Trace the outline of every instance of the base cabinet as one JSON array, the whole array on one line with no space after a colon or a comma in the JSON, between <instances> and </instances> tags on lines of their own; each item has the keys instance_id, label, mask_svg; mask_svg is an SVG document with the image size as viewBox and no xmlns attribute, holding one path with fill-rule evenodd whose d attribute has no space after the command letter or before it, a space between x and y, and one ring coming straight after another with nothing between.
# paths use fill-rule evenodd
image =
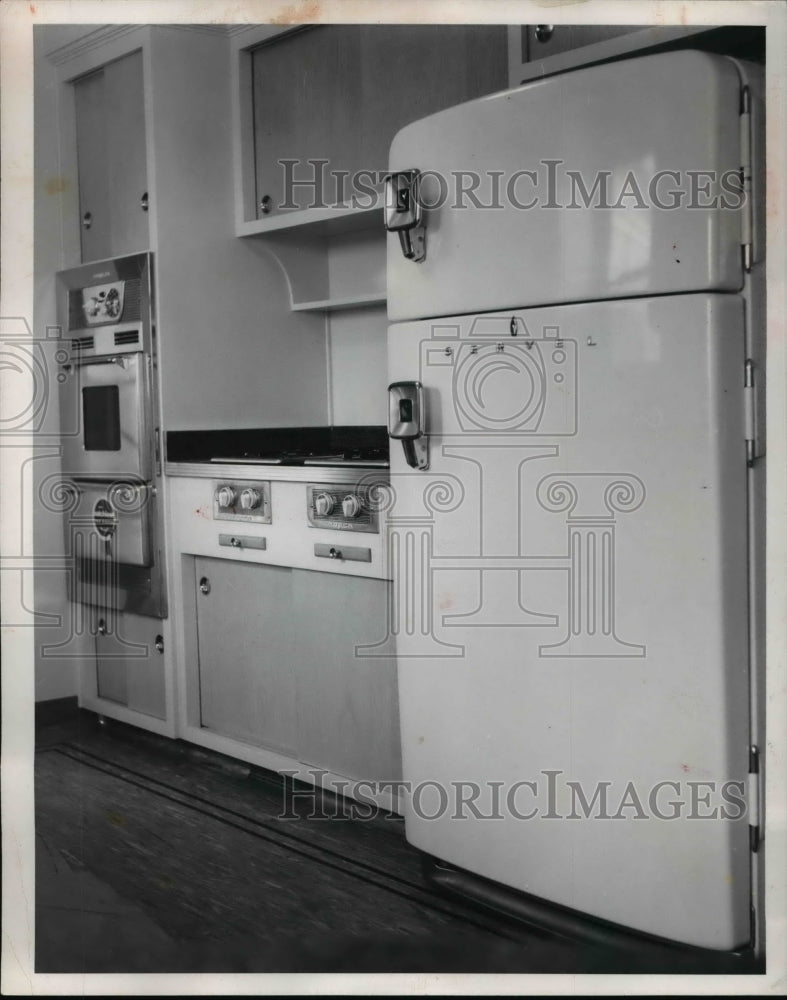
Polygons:
<instances>
[{"instance_id":1,"label":"base cabinet","mask_svg":"<svg viewBox=\"0 0 787 1000\"><path fill-rule=\"evenodd\" d=\"M95 640L96 654L96 684L98 697L122 705L131 710L161 719L166 718L165 665L161 620L123 613L114 620L109 616L98 619L98 633Z\"/></svg>"},{"instance_id":2,"label":"base cabinet","mask_svg":"<svg viewBox=\"0 0 787 1000\"><path fill-rule=\"evenodd\" d=\"M298 718L298 748L300 761L358 779L393 780L402 777L395 660L363 655L362 647L381 642L385 637L389 583L385 581L306 571L293 571L293 596L301 625L297 630L294 648Z\"/></svg>"},{"instance_id":3,"label":"base cabinet","mask_svg":"<svg viewBox=\"0 0 787 1000\"><path fill-rule=\"evenodd\" d=\"M389 658L364 657L356 647L375 644L385 637L389 583L381 580L196 556L194 566L200 726L217 734L283 754L306 765L355 779L380 780L400 778L401 770L395 661Z\"/></svg>"},{"instance_id":4,"label":"base cabinet","mask_svg":"<svg viewBox=\"0 0 787 1000\"><path fill-rule=\"evenodd\" d=\"M196 558L195 573L201 726L223 735L290 755L295 751L295 688L292 670L293 620L291 592L291 569L242 563L212 558Z\"/></svg>"}]
</instances>

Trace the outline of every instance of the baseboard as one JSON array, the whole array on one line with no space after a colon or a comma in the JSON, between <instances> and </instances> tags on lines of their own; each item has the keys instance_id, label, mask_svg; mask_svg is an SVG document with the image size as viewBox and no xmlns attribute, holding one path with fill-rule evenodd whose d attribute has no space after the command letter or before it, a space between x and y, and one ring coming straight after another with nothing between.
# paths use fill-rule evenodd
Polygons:
<instances>
[{"instance_id":1,"label":"baseboard","mask_svg":"<svg viewBox=\"0 0 787 1000\"><path fill-rule=\"evenodd\" d=\"M35 724L36 728L53 724L74 718L78 715L78 699L75 695L61 698L44 700L35 703Z\"/></svg>"}]
</instances>

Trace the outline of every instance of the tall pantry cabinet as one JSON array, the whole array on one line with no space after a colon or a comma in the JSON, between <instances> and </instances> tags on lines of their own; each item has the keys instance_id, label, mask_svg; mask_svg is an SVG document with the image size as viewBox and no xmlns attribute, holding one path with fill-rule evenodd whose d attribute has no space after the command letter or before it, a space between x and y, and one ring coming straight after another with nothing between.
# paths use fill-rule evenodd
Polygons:
<instances>
[{"instance_id":1,"label":"tall pantry cabinet","mask_svg":"<svg viewBox=\"0 0 787 1000\"><path fill-rule=\"evenodd\" d=\"M59 254L44 246L37 253L36 328L57 326L53 272L85 262L147 250L153 252L159 413L163 463L167 430L275 426L324 425L327 421L326 349L323 317L291 311L287 278L267 246L238 240L234 230L230 48L226 29L207 26L112 25L86 31L58 46L58 27L42 26L52 85L51 94L39 94L57 120L58 150L38 166L37 227L60 235ZM99 713L169 735L176 733L172 607L164 620L121 614L118 629L134 647L148 647L148 656L120 656L101 628L101 612L74 616L62 597L44 610L57 613L64 624L58 641L54 628L40 631L39 662L56 648L79 665L80 704ZM81 645L66 633L72 618L85 622ZM53 474L59 461L54 456L39 465L38 478ZM167 522L179 512L169 511L166 477L161 486ZM172 577L181 567L168 565L169 591L173 592ZM56 515L44 510L41 520L54 520ZM51 169L60 171L52 184Z\"/></svg>"}]
</instances>

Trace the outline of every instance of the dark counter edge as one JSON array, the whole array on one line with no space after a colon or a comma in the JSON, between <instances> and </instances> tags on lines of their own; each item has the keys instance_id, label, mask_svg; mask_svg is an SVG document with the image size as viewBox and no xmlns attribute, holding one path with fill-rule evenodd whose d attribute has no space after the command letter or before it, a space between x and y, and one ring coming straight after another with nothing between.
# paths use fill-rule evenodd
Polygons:
<instances>
[{"instance_id":1,"label":"dark counter edge","mask_svg":"<svg viewBox=\"0 0 787 1000\"><path fill-rule=\"evenodd\" d=\"M243 454L275 455L286 452L300 451L321 454L368 449L388 450L388 435L385 425L338 425L325 426L267 428L249 428L214 430L168 431L166 435L166 461L170 463L181 462L207 462L214 457L239 456Z\"/></svg>"}]
</instances>

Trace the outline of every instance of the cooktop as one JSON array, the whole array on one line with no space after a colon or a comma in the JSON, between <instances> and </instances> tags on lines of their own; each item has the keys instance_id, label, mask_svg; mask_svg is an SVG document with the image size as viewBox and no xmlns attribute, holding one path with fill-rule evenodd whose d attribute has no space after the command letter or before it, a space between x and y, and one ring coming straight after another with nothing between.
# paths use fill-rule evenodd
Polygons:
<instances>
[{"instance_id":1,"label":"cooktop","mask_svg":"<svg viewBox=\"0 0 787 1000\"><path fill-rule=\"evenodd\" d=\"M172 462L305 466L350 466L387 468L389 463L389 451L387 429L382 425L343 425L324 427L249 429L211 431L170 431L167 435L167 461Z\"/></svg>"}]
</instances>

